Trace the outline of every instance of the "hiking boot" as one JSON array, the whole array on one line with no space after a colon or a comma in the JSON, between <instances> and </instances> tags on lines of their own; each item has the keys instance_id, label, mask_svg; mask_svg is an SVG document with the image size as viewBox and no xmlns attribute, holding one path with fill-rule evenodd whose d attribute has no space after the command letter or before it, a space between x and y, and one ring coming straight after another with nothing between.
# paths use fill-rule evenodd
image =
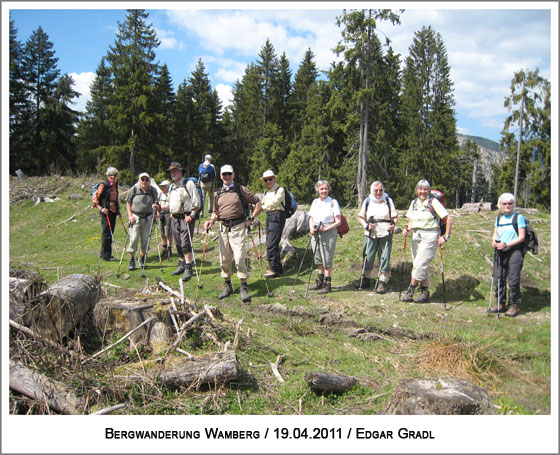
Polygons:
<instances>
[{"instance_id":1,"label":"hiking boot","mask_svg":"<svg viewBox=\"0 0 560 455\"><path fill-rule=\"evenodd\" d=\"M185 263L183 260L179 260L177 269L175 271L170 274L173 275L178 275L184 273L185 269Z\"/></svg>"},{"instance_id":2,"label":"hiking boot","mask_svg":"<svg viewBox=\"0 0 560 455\"><path fill-rule=\"evenodd\" d=\"M185 265L184 272L182 277L182 281L185 282L189 280L193 275L192 270L192 263L191 265L190 263Z\"/></svg>"},{"instance_id":3,"label":"hiking boot","mask_svg":"<svg viewBox=\"0 0 560 455\"><path fill-rule=\"evenodd\" d=\"M281 275L282 274L281 272L277 272L271 271L270 270L266 272L264 276L266 279L275 278Z\"/></svg>"},{"instance_id":4,"label":"hiking boot","mask_svg":"<svg viewBox=\"0 0 560 455\"><path fill-rule=\"evenodd\" d=\"M117 259L115 257L111 256L109 257L102 257L101 259L104 261L116 261Z\"/></svg>"},{"instance_id":5,"label":"hiking boot","mask_svg":"<svg viewBox=\"0 0 560 455\"><path fill-rule=\"evenodd\" d=\"M515 317L518 315L519 311L519 306L514 304L511 304L509 308L505 314L505 316L511 317Z\"/></svg>"},{"instance_id":6,"label":"hiking boot","mask_svg":"<svg viewBox=\"0 0 560 455\"><path fill-rule=\"evenodd\" d=\"M231 281L225 281L224 286L224 288L222 292L218 297L220 300L226 298L232 294L233 293L233 289Z\"/></svg>"},{"instance_id":7,"label":"hiking boot","mask_svg":"<svg viewBox=\"0 0 560 455\"><path fill-rule=\"evenodd\" d=\"M135 259L130 257L128 267L128 271L136 270L135 269Z\"/></svg>"},{"instance_id":8,"label":"hiking boot","mask_svg":"<svg viewBox=\"0 0 560 455\"><path fill-rule=\"evenodd\" d=\"M365 277L353 287L356 289L370 289L371 285L371 278ZM360 286L361 283L361 288Z\"/></svg>"},{"instance_id":9,"label":"hiking boot","mask_svg":"<svg viewBox=\"0 0 560 455\"><path fill-rule=\"evenodd\" d=\"M428 288L426 287L421 287L420 290L421 293L420 296L415 299L414 300L415 303L428 303L430 302L430 298Z\"/></svg>"},{"instance_id":10,"label":"hiking boot","mask_svg":"<svg viewBox=\"0 0 560 455\"><path fill-rule=\"evenodd\" d=\"M140 256L138 259L138 267L140 268L144 268L145 264L145 256Z\"/></svg>"},{"instance_id":11,"label":"hiking boot","mask_svg":"<svg viewBox=\"0 0 560 455\"><path fill-rule=\"evenodd\" d=\"M251 298L249 294L249 289L247 283L241 283L240 289L240 293L242 301L243 302L250 302L251 300Z\"/></svg>"},{"instance_id":12,"label":"hiking boot","mask_svg":"<svg viewBox=\"0 0 560 455\"><path fill-rule=\"evenodd\" d=\"M411 286L410 285L402 298L402 301L407 302L412 302L413 300L413 296L416 289L416 287Z\"/></svg>"},{"instance_id":13,"label":"hiking boot","mask_svg":"<svg viewBox=\"0 0 560 455\"><path fill-rule=\"evenodd\" d=\"M487 310L487 313L490 314L502 313L506 312L506 306L503 304L495 306L492 308Z\"/></svg>"},{"instance_id":14,"label":"hiking boot","mask_svg":"<svg viewBox=\"0 0 560 455\"><path fill-rule=\"evenodd\" d=\"M331 279L332 278L329 277L325 278L324 284L321 290L319 290L317 294L324 294L328 293L332 291L331 284Z\"/></svg>"},{"instance_id":15,"label":"hiking boot","mask_svg":"<svg viewBox=\"0 0 560 455\"><path fill-rule=\"evenodd\" d=\"M315 285L309 288L311 290L318 290L324 287L324 274L318 274L317 277L315 284Z\"/></svg>"},{"instance_id":16,"label":"hiking boot","mask_svg":"<svg viewBox=\"0 0 560 455\"><path fill-rule=\"evenodd\" d=\"M386 286L384 281L379 280L378 284L377 285L376 293L381 294L383 294L387 292Z\"/></svg>"}]
</instances>

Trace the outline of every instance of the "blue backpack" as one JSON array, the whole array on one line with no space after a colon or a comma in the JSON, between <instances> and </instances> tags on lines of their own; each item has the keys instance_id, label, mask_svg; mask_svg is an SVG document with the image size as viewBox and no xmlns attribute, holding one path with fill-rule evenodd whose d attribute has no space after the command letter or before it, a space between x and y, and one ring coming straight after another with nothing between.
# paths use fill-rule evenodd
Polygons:
<instances>
[{"instance_id":1,"label":"blue backpack","mask_svg":"<svg viewBox=\"0 0 560 455\"><path fill-rule=\"evenodd\" d=\"M199 183L198 179L195 177L188 177L185 182L185 188L186 186L186 182L188 181L192 181L195 185L199 194L201 205L200 209L197 214L195 218L195 219L199 219L203 214L204 208L204 200L202 190Z\"/></svg>"},{"instance_id":2,"label":"blue backpack","mask_svg":"<svg viewBox=\"0 0 560 455\"><path fill-rule=\"evenodd\" d=\"M204 183L208 183L213 181L215 177L215 172L213 167L210 163L208 166L203 166L203 164L202 163L199 167L199 177L200 181Z\"/></svg>"},{"instance_id":3,"label":"blue backpack","mask_svg":"<svg viewBox=\"0 0 560 455\"><path fill-rule=\"evenodd\" d=\"M286 219L290 218L297 210L298 205L293 195L288 189L289 188L284 187L285 197L284 208L286 215Z\"/></svg>"}]
</instances>

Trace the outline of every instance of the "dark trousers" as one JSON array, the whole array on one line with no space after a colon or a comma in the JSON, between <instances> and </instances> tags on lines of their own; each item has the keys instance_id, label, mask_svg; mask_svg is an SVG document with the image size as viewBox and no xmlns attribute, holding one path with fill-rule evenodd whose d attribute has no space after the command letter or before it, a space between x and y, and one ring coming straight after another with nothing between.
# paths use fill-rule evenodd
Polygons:
<instances>
[{"instance_id":1,"label":"dark trousers","mask_svg":"<svg viewBox=\"0 0 560 455\"><path fill-rule=\"evenodd\" d=\"M189 233L190 235L190 239L193 239L194 229L196 221L194 219L187 225L183 217L178 219L173 217L171 219L171 231L176 247L177 252L180 257L184 256L187 253L192 252L192 246L189 240Z\"/></svg>"},{"instance_id":2,"label":"dark trousers","mask_svg":"<svg viewBox=\"0 0 560 455\"><path fill-rule=\"evenodd\" d=\"M108 214L100 213L101 217L102 230L101 243L101 248L99 256L101 258L110 258L112 255L112 233L114 233L116 222L117 215L115 212L109 211ZM110 223L110 227L107 219L107 214Z\"/></svg>"},{"instance_id":3,"label":"dark trousers","mask_svg":"<svg viewBox=\"0 0 560 455\"><path fill-rule=\"evenodd\" d=\"M268 212L266 218L266 234L267 256L271 272L283 273L283 267L280 258L280 252L279 245L284 227L286 222L286 216L284 211L276 211L272 212Z\"/></svg>"},{"instance_id":4,"label":"dark trousers","mask_svg":"<svg viewBox=\"0 0 560 455\"><path fill-rule=\"evenodd\" d=\"M509 283L509 304L520 306L521 302L520 276L524 261L524 257L522 249L518 247L507 251L498 251L496 257L494 273L494 279L496 284L495 295L497 299L499 295L499 302L502 306L506 304L506 293L507 283Z\"/></svg>"}]
</instances>

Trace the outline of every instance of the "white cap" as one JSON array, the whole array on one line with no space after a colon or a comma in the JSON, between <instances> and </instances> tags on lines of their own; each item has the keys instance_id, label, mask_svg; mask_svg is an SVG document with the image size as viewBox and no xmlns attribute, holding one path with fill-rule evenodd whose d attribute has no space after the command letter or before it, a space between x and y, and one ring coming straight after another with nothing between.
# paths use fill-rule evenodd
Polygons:
<instances>
[{"instance_id":1,"label":"white cap","mask_svg":"<svg viewBox=\"0 0 560 455\"><path fill-rule=\"evenodd\" d=\"M168 180L164 180L158 185L163 186L169 186L170 184L170 182Z\"/></svg>"},{"instance_id":2,"label":"white cap","mask_svg":"<svg viewBox=\"0 0 560 455\"><path fill-rule=\"evenodd\" d=\"M273 177L277 177L272 170L266 170L263 174L261 178L263 181L266 178Z\"/></svg>"},{"instance_id":3,"label":"white cap","mask_svg":"<svg viewBox=\"0 0 560 455\"><path fill-rule=\"evenodd\" d=\"M233 167L230 165L224 165L223 167L222 165L220 172L221 174L229 172L233 173Z\"/></svg>"},{"instance_id":4,"label":"white cap","mask_svg":"<svg viewBox=\"0 0 560 455\"><path fill-rule=\"evenodd\" d=\"M206 154L208 155L205 155L205 160L212 160L212 156L210 154Z\"/></svg>"},{"instance_id":5,"label":"white cap","mask_svg":"<svg viewBox=\"0 0 560 455\"><path fill-rule=\"evenodd\" d=\"M143 174L142 172L139 176L139 179L143 178L141 177L146 177L150 178L149 174L145 172Z\"/></svg>"}]
</instances>

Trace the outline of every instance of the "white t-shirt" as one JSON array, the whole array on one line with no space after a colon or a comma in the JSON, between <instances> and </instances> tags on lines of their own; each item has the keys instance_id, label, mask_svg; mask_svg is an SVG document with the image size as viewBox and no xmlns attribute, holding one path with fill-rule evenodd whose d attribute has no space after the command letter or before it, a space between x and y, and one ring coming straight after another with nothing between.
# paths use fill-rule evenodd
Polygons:
<instances>
[{"instance_id":1,"label":"white t-shirt","mask_svg":"<svg viewBox=\"0 0 560 455\"><path fill-rule=\"evenodd\" d=\"M335 222L335 217L341 215L340 207L337 201L328 196L324 201L318 198L313 201L310 209L308 213L313 220L313 224L317 224L321 222L324 224L331 224Z\"/></svg>"},{"instance_id":2,"label":"white t-shirt","mask_svg":"<svg viewBox=\"0 0 560 455\"><path fill-rule=\"evenodd\" d=\"M375 223L375 228L374 232L364 229L364 235L374 237L385 237L389 235L388 227L390 226L390 222L384 222L386 221L391 221L392 218L397 216L397 211L391 198L388 198L387 203L385 199L376 202L370 195L367 211L365 214L366 206L366 199L363 203L358 216L364 218L367 222L372 216ZM389 207L389 203L391 212L389 214ZM383 220L383 222L377 222L381 220Z\"/></svg>"}]
</instances>

